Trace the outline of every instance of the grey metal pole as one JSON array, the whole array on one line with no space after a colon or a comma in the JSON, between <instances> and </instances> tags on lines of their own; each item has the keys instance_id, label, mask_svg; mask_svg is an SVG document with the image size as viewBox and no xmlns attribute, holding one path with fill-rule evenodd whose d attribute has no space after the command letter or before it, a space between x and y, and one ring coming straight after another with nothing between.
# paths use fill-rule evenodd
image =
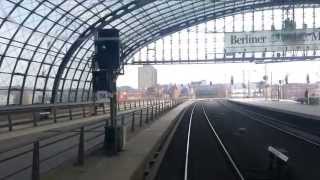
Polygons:
<instances>
[{"instance_id":1,"label":"grey metal pole","mask_svg":"<svg viewBox=\"0 0 320 180\"><path fill-rule=\"evenodd\" d=\"M155 120L154 119L154 108L152 104L151 106L151 121Z\"/></svg>"},{"instance_id":2,"label":"grey metal pole","mask_svg":"<svg viewBox=\"0 0 320 180\"><path fill-rule=\"evenodd\" d=\"M117 113L117 96L116 83L116 79L117 81L116 75L113 74L111 89L112 87L112 96L110 100L110 110L111 122L111 126L115 128L116 126L117 128L117 119L116 121Z\"/></svg>"},{"instance_id":3,"label":"grey metal pole","mask_svg":"<svg viewBox=\"0 0 320 180\"><path fill-rule=\"evenodd\" d=\"M111 126L109 127L106 119L105 130L105 145L107 154L111 156L116 155L117 155L119 151L118 146L119 148L118 136L119 136L118 132L117 123L117 95L116 84L117 76L115 73L111 72L110 73L111 77L112 75L112 81L110 85L112 94L110 98L110 114Z\"/></svg>"},{"instance_id":4,"label":"grey metal pole","mask_svg":"<svg viewBox=\"0 0 320 180\"><path fill-rule=\"evenodd\" d=\"M80 130L79 142L78 147L78 165L82 166L84 163L84 157L85 153L84 146L84 127L81 127Z\"/></svg>"},{"instance_id":5,"label":"grey metal pole","mask_svg":"<svg viewBox=\"0 0 320 180\"><path fill-rule=\"evenodd\" d=\"M124 126L125 124L125 116L123 114L121 117L121 125Z\"/></svg>"},{"instance_id":6,"label":"grey metal pole","mask_svg":"<svg viewBox=\"0 0 320 180\"><path fill-rule=\"evenodd\" d=\"M149 107L147 105L146 110L146 122L148 125L149 119Z\"/></svg>"},{"instance_id":7,"label":"grey metal pole","mask_svg":"<svg viewBox=\"0 0 320 180\"><path fill-rule=\"evenodd\" d=\"M142 123L143 119L143 110L141 108L140 113L140 121L139 124L141 128L143 125L143 121Z\"/></svg>"},{"instance_id":8,"label":"grey metal pole","mask_svg":"<svg viewBox=\"0 0 320 180\"><path fill-rule=\"evenodd\" d=\"M132 114L132 120L131 124L132 122L131 127L131 131L134 132L135 130L135 111L133 111Z\"/></svg>"},{"instance_id":9,"label":"grey metal pole","mask_svg":"<svg viewBox=\"0 0 320 180\"><path fill-rule=\"evenodd\" d=\"M12 131L13 130L13 126L11 114L8 114L7 119L8 117L8 125L9 131Z\"/></svg>"},{"instance_id":10,"label":"grey metal pole","mask_svg":"<svg viewBox=\"0 0 320 180\"><path fill-rule=\"evenodd\" d=\"M157 114L158 110L158 101L156 99L155 104L155 114L154 112L155 116L156 118L157 116L158 112Z\"/></svg>"},{"instance_id":11,"label":"grey metal pole","mask_svg":"<svg viewBox=\"0 0 320 180\"><path fill-rule=\"evenodd\" d=\"M34 141L33 148L33 154L32 171L32 180L40 180L40 152L39 147L40 149L39 142L40 141L36 141L35 143Z\"/></svg>"}]
</instances>

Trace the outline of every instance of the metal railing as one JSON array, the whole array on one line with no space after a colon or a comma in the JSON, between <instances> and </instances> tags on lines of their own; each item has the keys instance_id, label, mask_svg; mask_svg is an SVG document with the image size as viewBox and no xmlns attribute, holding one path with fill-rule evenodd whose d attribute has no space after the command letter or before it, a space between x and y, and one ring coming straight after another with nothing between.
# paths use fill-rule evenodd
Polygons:
<instances>
[{"instance_id":1,"label":"metal railing","mask_svg":"<svg viewBox=\"0 0 320 180\"><path fill-rule=\"evenodd\" d=\"M61 104L39 105L18 106L6 107L0 108L0 133L26 128L35 127L40 125L51 124L66 121L84 118L94 116L108 114L109 112L109 103L101 103L87 102L85 103L77 103ZM119 112L147 106L156 103L167 101L169 99L144 99L140 100L135 100L129 101L119 102L117 106Z\"/></svg>"},{"instance_id":2,"label":"metal railing","mask_svg":"<svg viewBox=\"0 0 320 180\"><path fill-rule=\"evenodd\" d=\"M36 139L26 140L25 142L13 145L9 147L0 146L0 180L14 179L35 180L39 180L41 174L45 173L67 161L73 161L77 165L83 165L85 162L85 156L102 147L103 147L105 135L104 127L110 125L110 119L106 118L98 121L83 125L80 124L66 129L50 131L44 136ZM151 123L158 116L184 101L185 100L165 100L163 101L155 101L147 106L119 113L117 117L118 124L127 127L127 133L129 134L134 132L145 125Z\"/></svg>"}]
</instances>

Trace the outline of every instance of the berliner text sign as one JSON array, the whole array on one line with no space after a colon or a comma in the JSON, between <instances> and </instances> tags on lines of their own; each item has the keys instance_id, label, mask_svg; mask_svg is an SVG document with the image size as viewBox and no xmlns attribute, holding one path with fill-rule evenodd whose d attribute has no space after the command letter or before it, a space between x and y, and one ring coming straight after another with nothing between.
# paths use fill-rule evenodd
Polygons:
<instances>
[{"instance_id":1,"label":"berliner text sign","mask_svg":"<svg viewBox=\"0 0 320 180\"><path fill-rule=\"evenodd\" d=\"M269 31L247 32L239 32L225 33L224 41L225 45L225 52L228 53L253 52L270 52L289 51L296 50L294 51L309 50L315 50L320 49L320 29L299 29L301 30L285 31L278 30L276 31Z\"/></svg>"}]
</instances>

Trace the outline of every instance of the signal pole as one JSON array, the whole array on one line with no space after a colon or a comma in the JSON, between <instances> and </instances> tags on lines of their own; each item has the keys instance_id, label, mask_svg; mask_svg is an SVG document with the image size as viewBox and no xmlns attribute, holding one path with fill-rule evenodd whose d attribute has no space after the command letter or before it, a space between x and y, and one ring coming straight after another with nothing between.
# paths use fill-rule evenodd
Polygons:
<instances>
[{"instance_id":1,"label":"signal pole","mask_svg":"<svg viewBox=\"0 0 320 180\"><path fill-rule=\"evenodd\" d=\"M268 80L267 71L267 64L265 64L265 77L264 75L265 79L264 77L265 83L265 89L264 87L265 91L265 100L269 99L268 98L267 85Z\"/></svg>"}]
</instances>

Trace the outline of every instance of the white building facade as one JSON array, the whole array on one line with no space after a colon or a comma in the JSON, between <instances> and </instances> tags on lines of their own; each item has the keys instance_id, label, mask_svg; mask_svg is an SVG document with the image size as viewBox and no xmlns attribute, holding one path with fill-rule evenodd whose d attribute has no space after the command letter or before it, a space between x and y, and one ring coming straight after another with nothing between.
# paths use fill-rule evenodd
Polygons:
<instances>
[{"instance_id":1,"label":"white building facade","mask_svg":"<svg viewBox=\"0 0 320 180\"><path fill-rule=\"evenodd\" d=\"M144 65L141 67L139 67L138 72L138 88L141 89L146 89L150 87L153 87L157 85L157 71L153 66L149 65Z\"/></svg>"}]
</instances>

